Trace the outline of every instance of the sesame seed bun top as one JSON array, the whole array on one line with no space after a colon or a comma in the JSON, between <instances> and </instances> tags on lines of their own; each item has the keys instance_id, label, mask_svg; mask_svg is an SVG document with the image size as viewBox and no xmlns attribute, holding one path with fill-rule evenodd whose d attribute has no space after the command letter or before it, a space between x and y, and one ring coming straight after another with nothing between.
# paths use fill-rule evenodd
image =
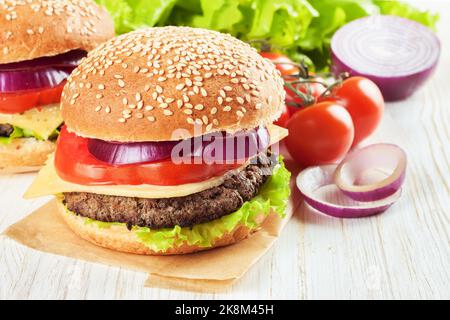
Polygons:
<instances>
[{"instance_id":1,"label":"sesame seed bun top","mask_svg":"<svg viewBox=\"0 0 450 320\"><path fill-rule=\"evenodd\" d=\"M112 20L105 9L99 7L92 0L0 0L0 64L29 60L41 57L58 55L76 49L91 50L101 43L114 36L114 25Z\"/></svg>"},{"instance_id":2,"label":"sesame seed bun top","mask_svg":"<svg viewBox=\"0 0 450 320\"><path fill-rule=\"evenodd\" d=\"M283 80L273 64L260 56L258 52L245 43L229 35L207 30L183 27L163 27L139 30L108 41L89 54L69 78L63 93L62 104L62 114L68 128L81 136L121 142L179 140L181 135L173 136L174 130L183 129L182 137L200 136L208 132L224 131L233 132L271 123L280 116L284 102Z\"/></svg>"}]
</instances>

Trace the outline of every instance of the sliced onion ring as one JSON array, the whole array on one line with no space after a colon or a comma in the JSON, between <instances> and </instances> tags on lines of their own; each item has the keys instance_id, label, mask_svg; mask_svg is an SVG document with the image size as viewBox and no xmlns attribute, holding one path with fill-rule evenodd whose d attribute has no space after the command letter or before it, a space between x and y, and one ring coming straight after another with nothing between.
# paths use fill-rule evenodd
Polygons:
<instances>
[{"instance_id":1,"label":"sliced onion ring","mask_svg":"<svg viewBox=\"0 0 450 320\"><path fill-rule=\"evenodd\" d=\"M225 162L229 163L250 158L267 149L270 143L270 137L267 128L262 127L252 130L241 131L232 135L221 132L206 135L179 141L139 142L128 143L110 142L97 139L88 139L88 150L94 157L101 161L114 165L125 165L154 162L169 158L174 155L182 159L188 160L194 157L200 157L207 163L221 163ZM188 154L179 154L175 149L179 149ZM220 154L214 154L217 150Z\"/></svg>"},{"instance_id":2,"label":"sliced onion ring","mask_svg":"<svg viewBox=\"0 0 450 320\"><path fill-rule=\"evenodd\" d=\"M394 194L387 198L372 202L358 202L348 198L340 199L339 203L335 203L320 194L319 190L325 186L329 186L334 184L334 176L337 165L327 165L325 166L312 167L304 170L298 175L296 182L299 189L304 198L305 202L315 209L327 215L339 218L355 218L366 217L381 213L386 210L400 198L401 194L401 189ZM338 189L337 198L341 198L338 193L341 193Z\"/></svg>"},{"instance_id":3,"label":"sliced onion ring","mask_svg":"<svg viewBox=\"0 0 450 320\"><path fill-rule=\"evenodd\" d=\"M0 93L16 93L24 91L56 87L66 80L82 58L86 55L86 52L81 50L76 50L52 57L45 57L32 60L6 64L0 64Z\"/></svg>"},{"instance_id":4,"label":"sliced onion ring","mask_svg":"<svg viewBox=\"0 0 450 320\"><path fill-rule=\"evenodd\" d=\"M348 154L336 169L334 180L339 189L349 197L358 201L373 201L386 198L396 193L401 187L404 181L406 173L407 157L405 152L398 146L391 144L374 144L354 151ZM385 173L386 174L384 179L370 183L363 183L362 177L374 169Z\"/></svg>"},{"instance_id":5,"label":"sliced onion ring","mask_svg":"<svg viewBox=\"0 0 450 320\"><path fill-rule=\"evenodd\" d=\"M405 179L407 158L405 152L398 146L391 144L374 144L352 152L338 165L334 164L307 168L298 175L296 183L307 204L326 215L342 218L355 218L369 216L383 212L399 199L401 195L401 187ZM323 193L325 188L327 192ZM332 193L330 198L330 189Z\"/></svg>"}]
</instances>

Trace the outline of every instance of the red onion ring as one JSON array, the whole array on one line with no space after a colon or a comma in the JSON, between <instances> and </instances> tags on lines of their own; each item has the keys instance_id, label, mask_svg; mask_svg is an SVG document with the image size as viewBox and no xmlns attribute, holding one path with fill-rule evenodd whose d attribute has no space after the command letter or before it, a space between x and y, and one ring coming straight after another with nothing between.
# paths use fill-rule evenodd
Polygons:
<instances>
[{"instance_id":1,"label":"red onion ring","mask_svg":"<svg viewBox=\"0 0 450 320\"><path fill-rule=\"evenodd\" d=\"M221 132L179 141L145 142L128 143L110 142L97 139L89 139L88 144L88 150L94 157L101 161L114 165L123 165L145 163L153 162L176 157L178 162L190 162L192 158L199 158L206 163L227 163L247 159L267 149L270 143L270 137L267 128L259 128L254 130L242 131L232 135ZM214 154L218 150L221 154ZM243 140L243 144L238 143ZM219 146L219 148L214 148L214 146Z\"/></svg>"},{"instance_id":2,"label":"red onion ring","mask_svg":"<svg viewBox=\"0 0 450 320\"><path fill-rule=\"evenodd\" d=\"M80 61L86 54L84 51L76 50L56 56L39 58L32 60L0 65L0 92L5 93L9 93L22 91L56 87L66 80L70 74Z\"/></svg>"},{"instance_id":3,"label":"red onion ring","mask_svg":"<svg viewBox=\"0 0 450 320\"><path fill-rule=\"evenodd\" d=\"M388 144L375 144L353 152L346 157L339 165L328 165L312 167L303 170L297 177L296 184L304 198L305 202L315 209L327 215L340 218L355 218L371 216L385 211L397 201L401 195L401 186L405 178L406 166L406 156L403 150L397 146ZM387 169L393 173L386 173Z\"/></svg>"},{"instance_id":4,"label":"red onion ring","mask_svg":"<svg viewBox=\"0 0 450 320\"><path fill-rule=\"evenodd\" d=\"M405 179L407 158L406 154L402 149L395 145L391 144L377 144L355 150L347 155L337 168L335 174L334 181L341 191L351 198L358 201L373 201L386 198L397 192L401 187ZM382 180L367 184L361 184L361 175L375 168L388 173L386 178Z\"/></svg>"}]
</instances>

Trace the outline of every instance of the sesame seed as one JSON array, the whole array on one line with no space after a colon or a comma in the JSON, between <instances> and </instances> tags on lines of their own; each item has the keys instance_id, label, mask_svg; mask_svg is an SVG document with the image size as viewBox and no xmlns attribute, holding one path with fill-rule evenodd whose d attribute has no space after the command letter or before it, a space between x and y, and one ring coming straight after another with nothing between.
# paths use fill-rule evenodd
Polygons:
<instances>
[{"instance_id":1,"label":"sesame seed","mask_svg":"<svg viewBox=\"0 0 450 320\"><path fill-rule=\"evenodd\" d=\"M228 86L226 86L222 89L229 92L230 91L232 91L232 87Z\"/></svg>"},{"instance_id":2,"label":"sesame seed","mask_svg":"<svg viewBox=\"0 0 450 320\"><path fill-rule=\"evenodd\" d=\"M173 112L171 110L167 109L165 109L164 111L163 109L163 114L167 116L169 116L173 115Z\"/></svg>"},{"instance_id":3,"label":"sesame seed","mask_svg":"<svg viewBox=\"0 0 450 320\"><path fill-rule=\"evenodd\" d=\"M101 106L98 106L95 108L95 112L99 112L102 108Z\"/></svg>"},{"instance_id":4,"label":"sesame seed","mask_svg":"<svg viewBox=\"0 0 450 320\"><path fill-rule=\"evenodd\" d=\"M186 120L189 124L195 124L195 120L194 122L193 118L188 117Z\"/></svg>"},{"instance_id":5,"label":"sesame seed","mask_svg":"<svg viewBox=\"0 0 450 320\"><path fill-rule=\"evenodd\" d=\"M236 111L237 116L239 117L243 117L244 115L245 114L241 111L240 110Z\"/></svg>"},{"instance_id":6,"label":"sesame seed","mask_svg":"<svg viewBox=\"0 0 450 320\"><path fill-rule=\"evenodd\" d=\"M151 122L154 122L156 120L154 116L150 116L146 118L148 119L147 120Z\"/></svg>"},{"instance_id":7,"label":"sesame seed","mask_svg":"<svg viewBox=\"0 0 450 320\"><path fill-rule=\"evenodd\" d=\"M224 90L220 90L219 93L224 99L226 96L226 94Z\"/></svg>"},{"instance_id":8,"label":"sesame seed","mask_svg":"<svg viewBox=\"0 0 450 320\"><path fill-rule=\"evenodd\" d=\"M185 109L182 111L186 114L191 115L193 114L193 111L190 109Z\"/></svg>"},{"instance_id":9,"label":"sesame seed","mask_svg":"<svg viewBox=\"0 0 450 320\"><path fill-rule=\"evenodd\" d=\"M104 90L105 89L105 85L101 84L99 84L98 87L99 90Z\"/></svg>"},{"instance_id":10,"label":"sesame seed","mask_svg":"<svg viewBox=\"0 0 450 320\"><path fill-rule=\"evenodd\" d=\"M142 99L142 97L140 93L136 93L136 96L135 97L137 102L141 101Z\"/></svg>"},{"instance_id":11,"label":"sesame seed","mask_svg":"<svg viewBox=\"0 0 450 320\"><path fill-rule=\"evenodd\" d=\"M154 109L154 107L152 106L147 106L146 105L145 110L150 111Z\"/></svg>"},{"instance_id":12,"label":"sesame seed","mask_svg":"<svg viewBox=\"0 0 450 320\"><path fill-rule=\"evenodd\" d=\"M162 94L163 92L163 88L161 86L157 85L156 88L157 93Z\"/></svg>"},{"instance_id":13,"label":"sesame seed","mask_svg":"<svg viewBox=\"0 0 450 320\"><path fill-rule=\"evenodd\" d=\"M194 107L196 110L203 110L204 108L205 107L201 104L199 104Z\"/></svg>"},{"instance_id":14,"label":"sesame seed","mask_svg":"<svg viewBox=\"0 0 450 320\"><path fill-rule=\"evenodd\" d=\"M157 107L164 109L168 107L168 104L166 103L162 103Z\"/></svg>"},{"instance_id":15,"label":"sesame seed","mask_svg":"<svg viewBox=\"0 0 450 320\"><path fill-rule=\"evenodd\" d=\"M227 112L231 111L231 106L225 106L223 109L223 111Z\"/></svg>"},{"instance_id":16,"label":"sesame seed","mask_svg":"<svg viewBox=\"0 0 450 320\"><path fill-rule=\"evenodd\" d=\"M110 113L111 111L111 109L108 105L105 110L106 113Z\"/></svg>"},{"instance_id":17,"label":"sesame seed","mask_svg":"<svg viewBox=\"0 0 450 320\"><path fill-rule=\"evenodd\" d=\"M119 79L118 82L119 87L124 88L125 86L125 82L123 80Z\"/></svg>"},{"instance_id":18,"label":"sesame seed","mask_svg":"<svg viewBox=\"0 0 450 320\"><path fill-rule=\"evenodd\" d=\"M213 107L210 112L212 115L216 114L218 110L216 107Z\"/></svg>"},{"instance_id":19,"label":"sesame seed","mask_svg":"<svg viewBox=\"0 0 450 320\"><path fill-rule=\"evenodd\" d=\"M126 121L126 119L122 118L121 117L118 121L121 123L125 123Z\"/></svg>"}]
</instances>

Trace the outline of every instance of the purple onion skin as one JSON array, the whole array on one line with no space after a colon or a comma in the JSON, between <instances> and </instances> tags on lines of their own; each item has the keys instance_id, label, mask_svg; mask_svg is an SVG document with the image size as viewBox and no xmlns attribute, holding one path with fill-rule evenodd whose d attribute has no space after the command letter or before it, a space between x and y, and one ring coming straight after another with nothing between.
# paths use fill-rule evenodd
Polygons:
<instances>
[{"instance_id":1,"label":"purple onion skin","mask_svg":"<svg viewBox=\"0 0 450 320\"><path fill-rule=\"evenodd\" d=\"M87 55L86 51L82 50L74 50L58 55L49 57L45 57L37 58L36 59L17 62L5 64L0 64L0 72L9 71L28 71L35 68L60 67L76 67L81 59Z\"/></svg>"},{"instance_id":2,"label":"purple onion skin","mask_svg":"<svg viewBox=\"0 0 450 320\"><path fill-rule=\"evenodd\" d=\"M369 191L363 192L354 192L343 189L340 189L344 194L354 200L363 202L367 202L376 201L387 198L397 192L402 186L405 180L406 172L403 172L396 180L389 184L380 188Z\"/></svg>"},{"instance_id":3,"label":"purple onion skin","mask_svg":"<svg viewBox=\"0 0 450 320\"><path fill-rule=\"evenodd\" d=\"M360 208L340 207L328 206L327 204L319 202L313 199L302 193L305 201L309 205L313 208L326 215L338 218L344 218L348 219L368 217L379 214L385 211L392 206L393 203L387 204L383 206L375 208Z\"/></svg>"},{"instance_id":4,"label":"purple onion skin","mask_svg":"<svg viewBox=\"0 0 450 320\"><path fill-rule=\"evenodd\" d=\"M391 102L405 100L413 94L430 78L436 69L436 65L417 73L405 76L383 77L361 73L347 65L342 61L332 52L331 59L332 57L332 65L331 69L333 74L337 76L347 71L352 76L360 76L365 77L373 81L380 89L386 102Z\"/></svg>"}]
</instances>

